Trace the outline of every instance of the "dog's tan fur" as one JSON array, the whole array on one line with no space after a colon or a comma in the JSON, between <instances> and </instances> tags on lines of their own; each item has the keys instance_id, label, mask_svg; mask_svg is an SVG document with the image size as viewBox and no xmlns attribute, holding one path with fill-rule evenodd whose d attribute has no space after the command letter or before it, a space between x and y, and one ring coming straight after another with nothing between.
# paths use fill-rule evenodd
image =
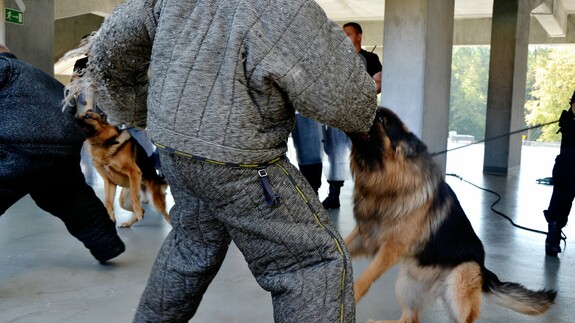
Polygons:
<instances>
[{"instance_id":1,"label":"dog's tan fur","mask_svg":"<svg viewBox=\"0 0 575 323\"><path fill-rule=\"evenodd\" d=\"M145 217L140 198L140 192L145 193L150 192L154 206L169 223L169 216L166 210L165 192L167 188L165 181L159 181L155 179L142 177L142 172L136 162L136 143L126 130L121 131L108 123L97 113L88 110L78 116L79 122L91 132L87 137L94 166L103 179L105 194L105 205L111 219L115 222L114 203L117 186L123 187L120 193L120 205L125 209L133 212L133 216L129 221L122 223L120 227L129 227Z\"/></svg>"},{"instance_id":2,"label":"dog's tan fur","mask_svg":"<svg viewBox=\"0 0 575 323\"><path fill-rule=\"evenodd\" d=\"M352 257L365 256L374 257L355 283L355 300L359 301L368 291L372 283L398 262L400 266L396 289L403 311L399 322L418 322L420 312L428 301L437 298L443 299L451 318L458 322L473 322L479 317L483 293L490 296L499 304L525 314L539 314L547 310L553 303L556 291L545 291L532 292L515 283L501 283L494 274L484 267L483 259L484 253L481 243L475 234L456 198L445 182L441 171L428 154L425 145L410 132L394 113L387 109L380 109L366 141L366 136L350 135L352 140L351 167L355 181L354 196L354 215L357 225L346 238L345 242ZM460 259L456 251L453 257L449 252L454 246L433 239L439 236L450 238L453 233L443 227L449 220L464 228L469 237L457 237L464 243L468 242L472 252ZM439 244L448 251L439 257L432 251Z\"/></svg>"}]
</instances>

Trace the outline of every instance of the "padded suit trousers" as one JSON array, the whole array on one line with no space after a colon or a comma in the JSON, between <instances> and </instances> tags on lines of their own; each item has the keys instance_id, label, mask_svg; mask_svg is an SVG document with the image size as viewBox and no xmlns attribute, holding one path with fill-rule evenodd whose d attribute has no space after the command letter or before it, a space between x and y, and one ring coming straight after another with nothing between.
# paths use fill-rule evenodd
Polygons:
<instances>
[{"instance_id":1,"label":"padded suit trousers","mask_svg":"<svg viewBox=\"0 0 575 323\"><path fill-rule=\"evenodd\" d=\"M173 152L161 150L161 163L175 202L170 212L172 228L159 252L135 316L135 322L187 322L193 317L208 286L220 268L232 239L243 254L253 275L260 286L271 293L275 322L355 322L352 267L344 242L303 175L284 156L277 162L265 167L272 190L281 199L278 206L270 206L266 202L257 169L225 166L192 159Z\"/></svg>"}]
</instances>

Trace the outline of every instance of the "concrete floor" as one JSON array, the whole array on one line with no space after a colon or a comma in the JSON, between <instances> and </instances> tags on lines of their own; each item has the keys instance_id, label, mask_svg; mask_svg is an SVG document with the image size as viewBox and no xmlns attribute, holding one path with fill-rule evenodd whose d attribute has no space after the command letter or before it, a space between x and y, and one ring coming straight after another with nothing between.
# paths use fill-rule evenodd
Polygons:
<instances>
[{"instance_id":1,"label":"concrete floor","mask_svg":"<svg viewBox=\"0 0 575 323\"><path fill-rule=\"evenodd\" d=\"M170 229L159 213L146 205L146 218L129 229L117 229L128 250L108 265L99 265L81 244L69 235L60 221L37 208L29 197L24 197L0 218L0 323L13 322L131 322L156 254L164 238ZM486 265L503 280L519 282L532 289L555 288L559 290L556 305L544 316L531 318L485 301L479 322L575 322L575 242L575 225L568 226L564 231L568 238L566 250L557 258L546 257L544 253L544 235L515 228L505 219L490 210L490 205L496 200L496 196L451 176L446 179L458 196L487 252ZM546 209L553 187L535 183L536 179L550 176L557 147L524 147L521 172L515 176L503 177L484 175L481 171L483 145L478 145L448 153L447 173L455 173L472 183L500 193L502 200L494 207L522 226L544 231L547 228L541 211ZM256 284L240 252L233 245L220 271L206 293L198 311L192 322L229 322L262 323L273 322L271 297ZM401 311L394 294L394 284L397 268L393 268L376 282L367 295L357 306L357 322L365 322L369 319L399 319ZM342 208L329 212L344 237L354 226L351 201L353 183L347 180L342 195ZM442 304L433 304L422 315L421 322L448 322ZM353 264L356 277L365 267L367 259L356 259ZM99 196L103 198L103 186L100 182L93 185ZM124 211L118 211L119 223L130 215ZM320 189L320 198L327 196L327 182Z\"/></svg>"}]
</instances>

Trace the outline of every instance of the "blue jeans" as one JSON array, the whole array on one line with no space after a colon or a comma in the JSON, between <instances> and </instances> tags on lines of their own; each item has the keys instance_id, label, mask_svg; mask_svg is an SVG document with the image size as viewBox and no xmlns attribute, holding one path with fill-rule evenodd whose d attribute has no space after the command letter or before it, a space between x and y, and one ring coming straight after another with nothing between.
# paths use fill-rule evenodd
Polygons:
<instances>
[{"instance_id":1,"label":"blue jeans","mask_svg":"<svg viewBox=\"0 0 575 323\"><path fill-rule=\"evenodd\" d=\"M348 178L349 170L349 160L351 144L351 141L347 135L340 129L327 126L324 130L324 149L329 161L329 168L327 172L327 181L343 181Z\"/></svg>"},{"instance_id":2,"label":"blue jeans","mask_svg":"<svg viewBox=\"0 0 575 323\"><path fill-rule=\"evenodd\" d=\"M323 135L322 131L323 125L298 113L296 115L296 125L292 133L292 137L296 154L297 161L299 165L308 165L322 163L322 140Z\"/></svg>"},{"instance_id":3,"label":"blue jeans","mask_svg":"<svg viewBox=\"0 0 575 323\"><path fill-rule=\"evenodd\" d=\"M349 177L349 158L351 142L348 136L340 129L322 125L315 121L296 113L296 126L292 132L292 136L298 164L303 165L322 163L322 140L323 142L323 149L328 158L329 164L330 165L326 176L328 181L343 181Z\"/></svg>"}]
</instances>

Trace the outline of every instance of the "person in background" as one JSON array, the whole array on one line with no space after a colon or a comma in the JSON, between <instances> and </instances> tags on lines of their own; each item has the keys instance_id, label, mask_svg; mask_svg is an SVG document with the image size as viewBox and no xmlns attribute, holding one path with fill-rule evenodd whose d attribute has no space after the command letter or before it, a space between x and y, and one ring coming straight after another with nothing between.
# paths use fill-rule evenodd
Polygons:
<instances>
[{"instance_id":1,"label":"person in background","mask_svg":"<svg viewBox=\"0 0 575 323\"><path fill-rule=\"evenodd\" d=\"M556 157L552 173L553 185L553 192L547 209L543 212L548 225L548 230L545 245L546 254L550 256L556 256L561 252L560 243L562 236L562 228L567 225L569 215L575 195L575 91L569 101L570 109L562 111L559 121L561 136L560 154Z\"/></svg>"},{"instance_id":2,"label":"person in background","mask_svg":"<svg viewBox=\"0 0 575 323\"><path fill-rule=\"evenodd\" d=\"M377 105L375 86L342 30L328 18L317 2L308 0L235 0L189 1L128 0L117 7L90 41L88 72L99 103L109 117L147 131L160 151L163 172L175 201L170 214L172 227L158 254L135 316L134 322L186 322L193 317L207 288L221 266L231 241L239 248L256 280L272 297L275 322L355 322L352 264L343 240L308 182L286 156L288 137L295 124L295 112L351 133L368 131L374 119Z\"/></svg>"},{"instance_id":3,"label":"person in background","mask_svg":"<svg viewBox=\"0 0 575 323\"><path fill-rule=\"evenodd\" d=\"M4 44L0 44L0 184L0 215L28 193L40 208L62 220L70 233L87 247L94 257L102 263L116 257L125 251L125 246L118 235L114 224L110 219L104 205L92 189L86 183L80 167L80 151L85 138L84 132L76 123L73 109L62 110L62 101L64 97L64 86L52 77L33 66L16 58Z\"/></svg>"},{"instance_id":4,"label":"person in background","mask_svg":"<svg viewBox=\"0 0 575 323\"><path fill-rule=\"evenodd\" d=\"M376 92L379 93L381 92L381 88L382 66L380 62L379 57L375 53L367 51L363 49L361 44L363 35L362 28L358 23L353 22L349 22L345 24L344 23L343 28L344 32L352 42L355 50L357 54L361 55L360 57L364 63L366 69L369 75L372 77L376 84Z\"/></svg>"},{"instance_id":5,"label":"person in background","mask_svg":"<svg viewBox=\"0 0 575 323\"><path fill-rule=\"evenodd\" d=\"M329 169L326 176L329 187L329 192L327 197L323 200L322 205L327 209L336 209L340 207L340 193L345 181L348 176L350 147L351 147L351 142L347 135L341 130L330 126L326 126L324 134L324 150L328 158L329 164ZM374 53L368 52L361 47L362 37L362 28L358 23L350 22L343 25L343 30L353 44L355 51L361 59L368 73L376 83L376 92L380 94L381 86L382 66L377 55Z\"/></svg>"},{"instance_id":6,"label":"person in background","mask_svg":"<svg viewBox=\"0 0 575 323\"><path fill-rule=\"evenodd\" d=\"M306 117L299 113L296 113L296 123L292 133L293 145L296 153L296 157L299 169L317 195L322 183L322 172L323 166L322 159L324 126L312 119Z\"/></svg>"}]
</instances>

